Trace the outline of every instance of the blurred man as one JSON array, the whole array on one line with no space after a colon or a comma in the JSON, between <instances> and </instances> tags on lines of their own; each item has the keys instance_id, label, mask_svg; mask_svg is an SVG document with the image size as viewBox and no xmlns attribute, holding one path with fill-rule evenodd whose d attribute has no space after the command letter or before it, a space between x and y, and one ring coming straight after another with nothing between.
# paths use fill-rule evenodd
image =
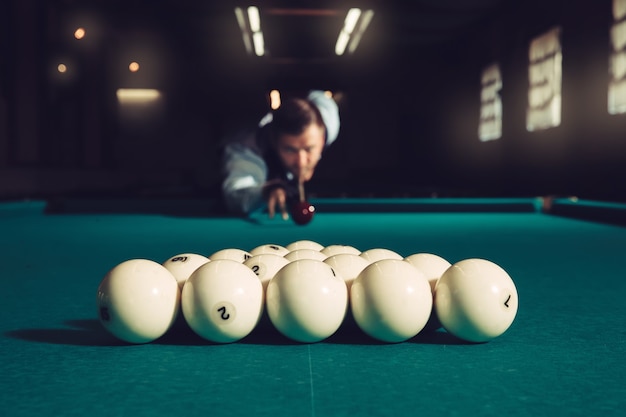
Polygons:
<instances>
[{"instance_id":1,"label":"blurred man","mask_svg":"<svg viewBox=\"0 0 626 417\"><path fill-rule=\"evenodd\" d=\"M298 187L311 179L324 151L338 136L340 123L337 103L321 91L312 91L304 98L294 98L284 101L278 109L268 114L260 121L256 130L244 132L228 141L224 150L222 192L226 206L232 213L247 214L266 203L271 218L278 210L284 219L288 219L288 207L290 202L298 198Z\"/></svg>"}]
</instances>

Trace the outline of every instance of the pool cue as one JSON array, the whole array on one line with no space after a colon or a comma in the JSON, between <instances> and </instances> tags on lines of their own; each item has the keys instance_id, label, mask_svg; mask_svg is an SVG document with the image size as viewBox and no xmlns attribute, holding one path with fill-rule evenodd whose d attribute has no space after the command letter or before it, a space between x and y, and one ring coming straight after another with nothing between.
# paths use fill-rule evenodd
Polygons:
<instances>
[{"instance_id":1,"label":"pool cue","mask_svg":"<svg viewBox=\"0 0 626 417\"><path fill-rule=\"evenodd\" d=\"M304 184L299 178L298 185L298 189L300 202L304 202L305 200Z\"/></svg>"}]
</instances>

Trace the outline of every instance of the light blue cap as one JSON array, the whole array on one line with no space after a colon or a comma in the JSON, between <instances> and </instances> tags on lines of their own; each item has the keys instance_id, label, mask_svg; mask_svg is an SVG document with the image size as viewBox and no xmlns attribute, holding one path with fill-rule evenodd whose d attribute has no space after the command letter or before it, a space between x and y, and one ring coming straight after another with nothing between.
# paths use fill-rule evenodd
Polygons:
<instances>
[{"instance_id":1,"label":"light blue cap","mask_svg":"<svg viewBox=\"0 0 626 417\"><path fill-rule=\"evenodd\" d=\"M334 142L338 136L340 127L340 121L338 107L337 103L331 98L326 95L323 91L313 90L308 94L307 99L317 106L322 117L326 130L326 142L325 146L328 146Z\"/></svg>"}]
</instances>

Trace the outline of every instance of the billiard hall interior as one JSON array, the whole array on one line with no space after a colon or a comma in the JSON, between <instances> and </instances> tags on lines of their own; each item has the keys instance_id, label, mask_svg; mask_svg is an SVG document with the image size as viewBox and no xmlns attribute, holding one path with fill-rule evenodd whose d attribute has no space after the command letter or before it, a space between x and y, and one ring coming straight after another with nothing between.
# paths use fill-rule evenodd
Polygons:
<instances>
[{"instance_id":1,"label":"billiard hall interior","mask_svg":"<svg viewBox=\"0 0 626 417\"><path fill-rule=\"evenodd\" d=\"M203 415L228 416L461 415L621 415L626 404L624 353L626 345L623 258L626 247L626 0L414 0L229 1L175 0L5 0L0 5L0 248L2 252L0 306L0 410L8 416L61 415ZM383 247L407 257L417 253L438 254L452 263L475 258L490 260L504 269L515 283L520 302L514 321L502 335L480 344L463 340L441 328L394 344L365 335L349 314L334 335L311 344L285 338L265 316L249 335L233 343L208 342L183 325L152 342L135 344L118 340L102 326L96 304L97 285L114 266L128 259L148 259L159 263L183 253L211 254L230 247L249 251L262 244L286 245L305 240L329 245L349 245L363 251ZM304 192L316 211L309 224L269 217L265 207L245 216L228 212L222 201L222 153L225 139L256 123L283 99L320 89L337 104L341 123L337 139L325 152Z\"/></svg>"}]
</instances>

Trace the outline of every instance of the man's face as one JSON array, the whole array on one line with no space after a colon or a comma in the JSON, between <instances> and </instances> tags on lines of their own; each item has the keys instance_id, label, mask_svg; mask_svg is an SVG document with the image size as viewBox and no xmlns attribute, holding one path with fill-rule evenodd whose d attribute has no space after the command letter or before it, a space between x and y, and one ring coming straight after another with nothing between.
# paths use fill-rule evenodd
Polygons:
<instances>
[{"instance_id":1,"label":"man's face","mask_svg":"<svg viewBox=\"0 0 626 417\"><path fill-rule=\"evenodd\" d=\"M315 168L321 157L325 142L325 132L324 128L315 124L310 124L300 135L290 135L284 134L277 138L276 146L276 150L283 164L296 178L300 178L302 182L308 181L312 178Z\"/></svg>"}]
</instances>

